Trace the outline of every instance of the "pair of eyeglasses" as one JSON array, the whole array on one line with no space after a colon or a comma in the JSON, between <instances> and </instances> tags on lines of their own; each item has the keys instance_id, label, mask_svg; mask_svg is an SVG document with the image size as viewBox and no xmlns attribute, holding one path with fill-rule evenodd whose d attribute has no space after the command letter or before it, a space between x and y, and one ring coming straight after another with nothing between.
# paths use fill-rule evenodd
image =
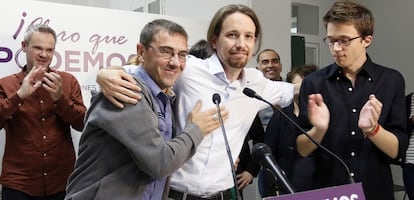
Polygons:
<instances>
[{"instance_id":1,"label":"pair of eyeglasses","mask_svg":"<svg viewBox=\"0 0 414 200\"><path fill-rule=\"evenodd\" d=\"M338 43L338 45L343 46L349 46L352 40L354 40L358 38L360 38L363 36L358 36L356 37L351 38L347 37L341 37L336 39L332 38L326 37L323 39L324 43L329 46L333 46L336 43Z\"/></svg>"},{"instance_id":2,"label":"pair of eyeglasses","mask_svg":"<svg viewBox=\"0 0 414 200\"><path fill-rule=\"evenodd\" d=\"M160 53L162 57L166 59L170 59L174 57L177 53L178 57L178 60L181 62L186 62L188 53L187 51L182 51L175 53L173 48L171 47L165 46L161 46L157 48L156 48L151 45L148 46L153 49L156 50Z\"/></svg>"}]
</instances>

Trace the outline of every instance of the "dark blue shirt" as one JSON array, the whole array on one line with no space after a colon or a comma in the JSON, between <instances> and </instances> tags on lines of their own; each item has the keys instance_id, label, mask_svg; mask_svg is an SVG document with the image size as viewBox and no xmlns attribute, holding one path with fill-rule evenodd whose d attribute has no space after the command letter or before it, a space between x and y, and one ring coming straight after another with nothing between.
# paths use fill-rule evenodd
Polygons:
<instances>
[{"instance_id":1,"label":"dark blue shirt","mask_svg":"<svg viewBox=\"0 0 414 200\"><path fill-rule=\"evenodd\" d=\"M158 123L160 134L162 134L165 141L171 140L172 136L172 132L173 128L172 123L172 115L171 104L173 100L174 94L170 94L171 96L165 94L148 74L144 71L143 67L139 67L135 73L134 71L134 76L138 77L146 83L158 105L157 107L156 105L159 122ZM158 200L162 199L164 189L166 184L167 178L163 178L159 179L154 179L149 185L148 183L147 189L142 196L142 200Z\"/></svg>"},{"instance_id":2,"label":"dark blue shirt","mask_svg":"<svg viewBox=\"0 0 414 200\"><path fill-rule=\"evenodd\" d=\"M392 175L389 165L390 158L373 144L370 139L364 137L362 131L358 127L358 121L360 110L367 101L370 94L374 94L383 104L381 115L378 122L387 130L394 134L399 142L398 158L402 157L408 145L408 137L405 131L406 126L405 93L405 85L403 77L398 71L375 64L368 58L357 75L354 88L351 81L343 75L340 67L335 63L309 75L303 80L300 95L300 111L299 122L305 128L311 128L307 115L308 94L321 93L330 112L330 122L329 127L321 143L344 160L349 167L355 182L361 182L366 196L368 200L387 200L394 199ZM343 166L330 155L318 148L315 152L315 181L319 188L350 183L348 176Z\"/></svg>"}]
</instances>

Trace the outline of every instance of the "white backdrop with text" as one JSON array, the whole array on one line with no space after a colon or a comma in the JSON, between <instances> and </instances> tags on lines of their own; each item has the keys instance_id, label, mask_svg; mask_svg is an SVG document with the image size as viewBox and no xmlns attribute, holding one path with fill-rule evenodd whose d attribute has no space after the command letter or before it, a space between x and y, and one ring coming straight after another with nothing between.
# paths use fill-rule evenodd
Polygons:
<instances>
[{"instance_id":1,"label":"white backdrop with text","mask_svg":"<svg viewBox=\"0 0 414 200\"><path fill-rule=\"evenodd\" d=\"M25 30L32 24L47 24L55 30L58 36L56 50L51 66L57 70L69 72L76 76L81 86L83 99L86 106L90 104L90 91L99 89L95 81L97 71L101 68L113 65L123 65L131 54L135 54L140 32L144 25L153 19L162 18L174 21L182 25L190 36L189 45L193 44L200 39L205 38L208 26L208 20L200 19L192 19L179 17L158 15L100 8L34 1L14 0L6 0L0 9L0 23L2 27L0 33L0 77L16 73L25 65L25 54L21 50L21 43ZM4 129L0 129L0 156L3 156L5 138ZM72 136L76 151L80 136L79 132L73 131Z\"/></svg>"}]
</instances>

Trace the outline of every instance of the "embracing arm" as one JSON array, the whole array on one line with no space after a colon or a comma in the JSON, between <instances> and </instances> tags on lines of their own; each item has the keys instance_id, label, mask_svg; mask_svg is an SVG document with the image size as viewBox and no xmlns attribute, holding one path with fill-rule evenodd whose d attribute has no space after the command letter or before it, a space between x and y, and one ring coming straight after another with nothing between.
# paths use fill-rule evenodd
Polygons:
<instances>
[{"instance_id":1,"label":"embracing arm","mask_svg":"<svg viewBox=\"0 0 414 200\"><path fill-rule=\"evenodd\" d=\"M189 157L195 153L196 148L201 141L204 135L219 127L218 121L213 119L212 115L216 112L214 108L203 112L199 111L202 103L198 103L189 116L187 125L181 133L176 137L168 141L165 141L159 130L158 126L157 115L153 110L148 96L141 94L145 98L135 105L127 104L124 110L120 111L113 106L110 102L100 96L100 102L97 107L92 106L91 114L88 119L88 127L98 126L117 140L128 150L130 155L140 169L152 177L158 178L167 176L178 169ZM223 113L226 119L227 114Z\"/></svg>"},{"instance_id":2,"label":"embracing arm","mask_svg":"<svg viewBox=\"0 0 414 200\"><path fill-rule=\"evenodd\" d=\"M141 96L137 92L141 92L141 89L136 83L133 77L129 74L121 67L117 67L113 66L115 67L103 68L98 72L96 81L99 85L104 96L114 105L119 108L124 108L123 103L136 104L140 99L141 101Z\"/></svg>"}]
</instances>

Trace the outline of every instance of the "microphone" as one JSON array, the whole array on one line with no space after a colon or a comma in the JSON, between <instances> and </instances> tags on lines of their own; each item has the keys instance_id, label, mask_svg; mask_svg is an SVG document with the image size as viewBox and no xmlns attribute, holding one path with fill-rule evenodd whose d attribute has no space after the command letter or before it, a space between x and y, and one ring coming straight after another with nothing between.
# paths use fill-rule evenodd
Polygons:
<instances>
[{"instance_id":1,"label":"microphone","mask_svg":"<svg viewBox=\"0 0 414 200\"><path fill-rule=\"evenodd\" d=\"M269 169L273 176L277 178L282 184L285 190L286 189L290 194L294 194L294 190L291 185L287 179L285 174L283 170L279 167L273 158L271 151L271 150L266 144L262 143L258 143L253 146L252 153L252 159L257 162L261 164L263 166Z\"/></svg>"},{"instance_id":2,"label":"microphone","mask_svg":"<svg viewBox=\"0 0 414 200\"><path fill-rule=\"evenodd\" d=\"M279 107L275 106L266 100L264 99L253 90L247 87L243 89L243 92L246 96L260 100L266 103L272 107L273 111L277 110L280 113L291 123L302 133L314 144L332 156L341 163L344 167L349 177L349 183L354 183L354 179L351 175L349 168L343 160L337 155L316 141L301 127L292 119L283 112Z\"/></svg>"},{"instance_id":3,"label":"microphone","mask_svg":"<svg viewBox=\"0 0 414 200\"><path fill-rule=\"evenodd\" d=\"M214 93L212 97L213 103L217 105L221 103L221 98L219 94L218 93ZM220 109L219 107L218 109Z\"/></svg>"},{"instance_id":4,"label":"microphone","mask_svg":"<svg viewBox=\"0 0 414 200\"><path fill-rule=\"evenodd\" d=\"M235 190L233 194L231 195L235 195L235 199L239 199L238 194L239 189L238 188L237 182L237 178L236 174L233 160L231 152L225 130L223 120L221 114L221 110L219 105L221 102L221 98L219 94L218 93L214 93L212 97L212 100L213 102L216 106L217 110L217 114L221 129L222 129L223 136L224 138L225 146L228 158L229 158L230 166L233 178L234 186Z\"/></svg>"}]
</instances>

